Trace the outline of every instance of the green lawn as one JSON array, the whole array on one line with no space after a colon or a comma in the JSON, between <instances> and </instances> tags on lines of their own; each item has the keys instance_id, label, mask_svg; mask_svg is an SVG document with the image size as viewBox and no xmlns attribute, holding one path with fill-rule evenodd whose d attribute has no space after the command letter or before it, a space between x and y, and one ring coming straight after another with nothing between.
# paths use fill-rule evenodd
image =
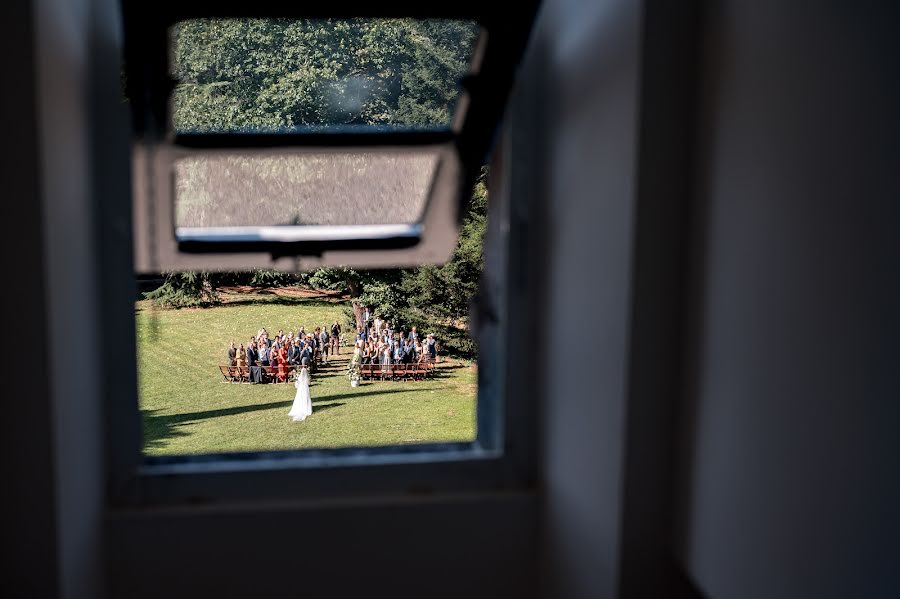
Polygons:
<instances>
[{"instance_id":1,"label":"green lawn","mask_svg":"<svg viewBox=\"0 0 900 599\"><path fill-rule=\"evenodd\" d=\"M206 309L156 310L146 302L137 303L137 330L139 365L140 405L143 418L144 451L149 455L163 455L287 449L382 445L471 440L475 437L476 376L474 367L465 362L445 361L434 379L414 382L362 382L358 388L352 388L345 374L349 349L345 348L337 362L313 375L311 385L313 413L304 423L294 423L287 415L296 392L292 384L224 384L217 365L224 363L229 341L244 342L263 325L273 335L280 329L312 328L343 319L343 304L319 300L290 298L271 294L228 295L229 305Z\"/></svg>"}]
</instances>

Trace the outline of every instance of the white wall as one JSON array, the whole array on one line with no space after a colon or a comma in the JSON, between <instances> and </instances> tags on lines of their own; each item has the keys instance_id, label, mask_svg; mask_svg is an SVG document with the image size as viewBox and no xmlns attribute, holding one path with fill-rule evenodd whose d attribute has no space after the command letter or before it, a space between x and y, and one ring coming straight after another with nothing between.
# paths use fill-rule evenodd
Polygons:
<instances>
[{"instance_id":1,"label":"white wall","mask_svg":"<svg viewBox=\"0 0 900 599\"><path fill-rule=\"evenodd\" d=\"M706 24L697 181L697 283L692 324L697 340L685 454L681 554L697 583L711 598L895 597L900 584L898 425L900 421L900 170L900 86L895 2L839 3L752 2L731 0L712 4Z\"/></svg>"}]
</instances>

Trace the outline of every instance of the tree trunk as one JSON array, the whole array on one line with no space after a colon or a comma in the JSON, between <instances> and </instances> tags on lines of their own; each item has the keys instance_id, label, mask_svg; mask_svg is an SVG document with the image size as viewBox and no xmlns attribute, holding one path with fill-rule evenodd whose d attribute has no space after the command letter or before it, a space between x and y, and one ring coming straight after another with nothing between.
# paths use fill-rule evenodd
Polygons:
<instances>
[{"instance_id":1,"label":"tree trunk","mask_svg":"<svg viewBox=\"0 0 900 599\"><path fill-rule=\"evenodd\" d=\"M356 301L352 301L352 307L356 320L356 324L358 328L363 328L364 307Z\"/></svg>"},{"instance_id":2,"label":"tree trunk","mask_svg":"<svg viewBox=\"0 0 900 599\"><path fill-rule=\"evenodd\" d=\"M358 298L362 291L359 282L352 278L347 278L347 287L350 293L352 300L352 307L356 321L356 325L359 329L363 327L364 317L364 307L354 298Z\"/></svg>"}]
</instances>

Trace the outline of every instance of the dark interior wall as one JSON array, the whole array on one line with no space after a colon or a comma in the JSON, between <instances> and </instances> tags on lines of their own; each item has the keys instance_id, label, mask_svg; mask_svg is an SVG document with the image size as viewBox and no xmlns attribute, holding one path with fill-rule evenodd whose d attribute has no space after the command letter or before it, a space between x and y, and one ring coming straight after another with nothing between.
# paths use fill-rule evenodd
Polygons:
<instances>
[{"instance_id":1,"label":"dark interior wall","mask_svg":"<svg viewBox=\"0 0 900 599\"><path fill-rule=\"evenodd\" d=\"M31 3L24 0L3 3L0 13L4 23L15 23L0 38L3 56L12 57L4 69L5 86L0 106L5 142L0 163L3 196L6 208L3 223L4 255L8 257L4 269L9 284L4 286L8 301L23 297L5 317L14 316L15 323L5 329L8 335L40 340L47 338L44 260L43 210L40 199L40 182L35 48L33 42L35 27ZM0 596L12 596L18 592L35 597L52 597L58 590L57 527L52 436L50 382L47 377L5 376L3 397L5 430L0 437L0 455L4 480L2 496L3 513L0 523Z\"/></svg>"},{"instance_id":2,"label":"dark interior wall","mask_svg":"<svg viewBox=\"0 0 900 599\"><path fill-rule=\"evenodd\" d=\"M11 197L33 198L7 223L32 232L8 255L29 257L9 263L16 281L33 290L15 313L36 338L78 339L81 355L50 370L52 381L13 378L8 410L15 422L2 438L4 463L17 483L3 492L11 504L3 530L3 584L31 584L32 596L96 596L106 580L113 596L274 596L305 595L356 596L360 588L394 589L394 596L534 596L541 551L546 597L613 597L619 591L623 527L629 531L623 486L635 450L626 434L633 419L633 338L635 235L647 148L640 148L642 4L620 0L547 2L522 83L520 102L511 117L512 163L528 175L514 181L517 193L538 207L530 252L542 276L534 289L541 307L531 322L555 331L574 322L579 337L560 339L548 356L546 373L535 390L541 410L541 495L504 493L458 497L410 497L328 504L241 505L105 511L101 382L88 375L102 335L93 280L97 248L85 243L97 192L127 198L127 180L102 176L110 151L127 155L127 141L96 138L108 104L87 94L84 81L112 81L85 68L84 58L107 47L116 2L47 1L34 13L23 3L13 3L14 23L42 15L40 56L33 56L29 27L13 28L5 39L23 59L10 65L22 93L5 95L18 153L4 160ZM898 443L900 264L898 185L900 80L894 67L896 10L886 2L820 3L812 7L731 0L705 4L692 191L692 287L686 323L686 404L678 473L677 554L698 587L710 597L896 597L898 582ZM110 568L103 574L98 563L104 551ZM119 213L100 226L120 227Z\"/></svg>"},{"instance_id":3,"label":"dark interior wall","mask_svg":"<svg viewBox=\"0 0 900 599\"><path fill-rule=\"evenodd\" d=\"M256 505L249 507L120 512L110 519L110 562L111 597L136 598L181 597L399 597L533 597L536 583L533 547L536 542L536 514L532 497L523 496L370 502L325 502L304 507L292 505Z\"/></svg>"},{"instance_id":4,"label":"dark interior wall","mask_svg":"<svg viewBox=\"0 0 900 599\"><path fill-rule=\"evenodd\" d=\"M104 331L97 274L96 208L100 186L93 170L115 147L105 147L106 154L94 152L93 139L116 119L113 113L93 114L96 103L105 90L92 85L98 66L91 53L97 38L114 34L115 0L42 0L31 5L35 17L36 81L41 180L40 201L43 207L44 275L48 299L45 322L52 348L43 374L51 380L51 408L44 417L52 424L55 489L60 595L66 597L94 597L102 594L104 468L101 378L103 357L120 339ZM125 106L117 102L120 115Z\"/></svg>"},{"instance_id":5,"label":"dark interior wall","mask_svg":"<svg viewBox=\"0 0 900 599\"><path fill-rule=\"evenodd\" d=\"M545 569L545 597L614 597L618 586L627 383L627 366L638 122L640 21L641 3L613 0L583 1L563 0L544 4L542 20L522 72L520 95L515 99L510 127L513 144L511 163L523 179L515 200L533 199L539 207L530 232L534 244L533 260L540 274L534 291L537 310L532 319L518 325L547 331L539 395L543 495L541 555Z\"/></svg>"},{"instance_id":6,"label":"dark interior wall","mask_svg":"<svg viewBox=\"0 0 900 599\"><path fill-rule=\"evenodd\" d=\"M215 590L217 597L356 596L368 592L389 592L395 597L468 597L527 596L535 594L537 503L534 492L501 492L448 497L423 494L364 497L314 503L291 500L166 509L145 506L139 510L111 509L105 485L108 448L114 465L130 452L127 444L116 444L123 428L133 424L133 353L119 353L132 363L112 373L99 367L109 341L133 347L133 322L120 327L123 306L130 318L129 304L118 304L115 313L105 312L98 298L114 284L115 296L131 302L128 242L128 210L121 207L131 197L127 173L128 129L119 92L117 0L47 0L35 6L36 32L21 43L37 49L32 79L36 94L23 96L22 105L36 111L34 127L27 132L36 143L21 147L40 155L24 156L21 173L34 174L23 193L34 200L23 216L31 231L30 257L44 267L34 269L32 303L21 313L42 326L29 331L44 339L77 344L75 350L48 364L47 377L15 396L34 398L14 408L23 415L21 439L16 433L4 438L5 458L33 449L21 462L11 461L29 487L15 487L10 494L22 510L8 529L16 541L33 543L28 558L37 592L28 596L111 597L201 597ZM117 403L132 418L104 423L104 409ZM100 202L115 209L97 214ZM114 260L100 260L108 252L117 252ZM49 300L42 305L44 284Z\"/></svg>"},{"instance_id":7,"label":"dark interior wall","mask_svg":"<svg viewBox=\"0 0 900 599\"><path fill-rule=\"evenodd\" d=\"M897 75L897 4L888 2L753 2L732 0L710 4L705 26L697 165L696 284L691 325L695 338L685 438L680 553L692 576L710 597L895 597L900 585L900 517L900 446L896 429L900 421L900 187L900 79Z\"/></svg>"}]
</instances>

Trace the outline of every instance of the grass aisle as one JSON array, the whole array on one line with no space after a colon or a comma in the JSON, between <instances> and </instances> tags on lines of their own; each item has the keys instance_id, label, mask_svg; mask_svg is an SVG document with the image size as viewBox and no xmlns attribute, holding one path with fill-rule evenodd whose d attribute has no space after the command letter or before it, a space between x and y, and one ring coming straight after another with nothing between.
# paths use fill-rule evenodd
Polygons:
<instances>
[{"instance_id":1,"label":"grass aisle","mask_svg":"<svg viewBox=\"0 0 900 599\"><path fill-rule=\"evenodd\" d=\"M228 341L245 342L263 325L273 335L280 329L297 329L301 324L308 330L343 318L342 303L255 295L216 308L153 311L145 301L137 304L138 368L145 454L159 455L378 445L471 440L475 437L476 371L466 363L446 362L435 379L419 382L364 382L352 389L346 375L348 353L343 353L326 368L312 375L311 390L314 413L303 423L293 423L287 415L296 392L292 384L258 385L223 383L217 366L225 361Z\"/></svg>"}]
</instances>

